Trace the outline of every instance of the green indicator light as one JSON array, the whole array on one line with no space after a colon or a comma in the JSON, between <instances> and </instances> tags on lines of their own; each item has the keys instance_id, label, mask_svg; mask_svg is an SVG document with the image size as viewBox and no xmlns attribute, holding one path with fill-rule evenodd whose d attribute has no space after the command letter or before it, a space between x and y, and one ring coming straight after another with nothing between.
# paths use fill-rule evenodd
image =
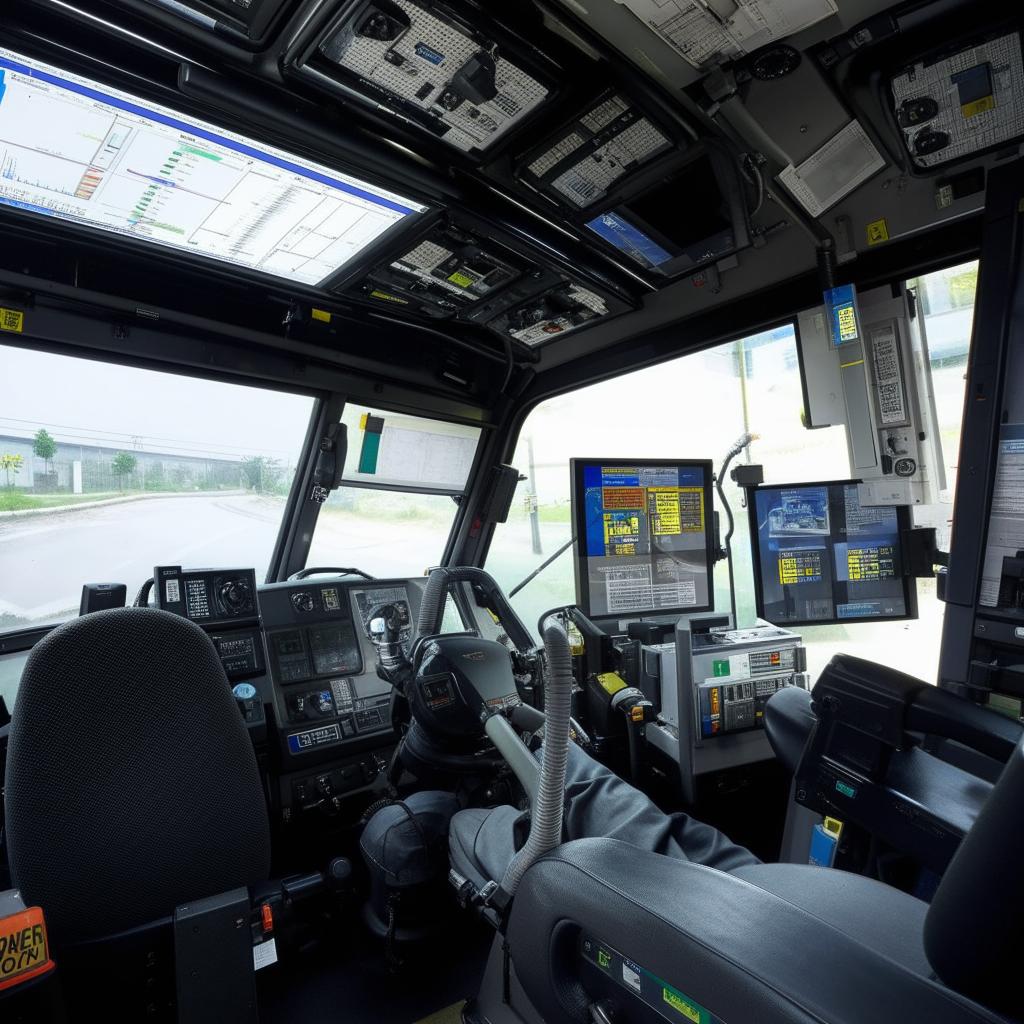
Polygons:
<instances>
[{"instance_id":1,"label":"green indicator light","mask_svg":"<svg viewBox=\"0 0 1024 1024\"><path fill-rule=\"evenodd\" d=\"M662 988L663 1001L679 1013L693 1024L702 1024L701 1008L691 1002L675 989L667 985Z\"/></svg>"},{"instance_id":2,"label":"green indicator light","mask_svg":"<svg viewBox=\"0 0 1024 1024\"><path fill-rule=\"evenodd\" d=\"M598 950L598 960L599 966L606 969L610 967L611 959L609 954L603 950Z\"/></svg>"},{"instance_id":3,"label":"green indicator light","mask_svg":"<svg viewBox=\"0 0 1024 1024\"><path fill-rule=\"evenodd\" d=\"M856 797L857 791L855 787L850 785L847 783L837 780L835 784L836 791L850 799L854 799Z\"/></svg>"}]
</instances>

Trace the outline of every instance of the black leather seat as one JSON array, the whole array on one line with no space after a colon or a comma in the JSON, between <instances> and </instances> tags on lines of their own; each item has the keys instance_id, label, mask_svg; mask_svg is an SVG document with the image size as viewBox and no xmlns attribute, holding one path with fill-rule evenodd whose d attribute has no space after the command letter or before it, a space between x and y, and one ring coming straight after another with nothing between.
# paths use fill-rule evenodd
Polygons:
<instances>
[{"instance_id":1,"label":"black leather seat","mask_svg":"<svg viewBox=\"0 0 1024 1024\"><path fill-rule=\"evenodd\" d=\"M583 962L581 937L598 941L640 967L672 999L670 987L702 1020L767 1024L964 1024L1022 1019L1024 1003L1017 975L1024 939L1024 834L1018 821L1024 798L1024 739L1018 745L978 819L958 850L930 906L873 880L834 870L796 865L746 865L729 874L647 853L619 841L589 840L566 844L531 867L522 879L512 907L508 944L517 981L547 1024L588 1021L595 996ZM623 1006L638 998L620 979L598 973L597 978Z\"/></svg>"},{"instance_id":2,"label":"black leather seat","mask_svg":"<svg viewBox=\"0 0 1024 1024\"><path fill-rule=\"evenodd\" d=\"M571 743L567 771L562 832L567 840L595 837L615 838L645 851L730 872L761 863L749 851L733 843L715 829L683 813L665 814L645 795ZM454 815L449 834L449 849L453 868L479 888L489 880L500 881L527 831L517 825L525 817L509 805L490 809L467 809Z\"/></svg>"},{"instance_id":3,"label":"black leather seat","mask_svg":"<svg viewBox=\"0 0 1024 1024\"><path fill-rule=\"evenodd\" d=\"M168 919L179 904L267 880L270 864L269 822L254 752L214 646L204 632L186 619L155 609L129 608L95 613L59 626L36 646L26 664L13 713L6 767L6 838L13 879L28 903L42 906L57 950Z\"/></svg>"}]
</instances>

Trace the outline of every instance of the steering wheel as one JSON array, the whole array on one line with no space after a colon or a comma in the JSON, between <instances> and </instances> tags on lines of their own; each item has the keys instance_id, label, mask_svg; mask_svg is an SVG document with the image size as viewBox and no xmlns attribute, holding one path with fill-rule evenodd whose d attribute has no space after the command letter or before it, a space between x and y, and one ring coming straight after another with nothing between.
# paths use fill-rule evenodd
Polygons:
<instances>
[{"instance_id":1,"label":"steering wheel","mask_svg":"<svg viewBox=\"0 0 1024 1024\"><path fill-rule=\"evenodd\" d=\"M547 714L522 703L513 667L513 657L531 658L534 645L532 637L490 574L474 567L434 569L430 574L418 617L417 636L405 671L399 673L413 719L403 742L405 761L451 773L472 773L507 762L533 802L541 776L537 760L518 734L545 729L546 742L558 731L568 738L572 724L569 714L572 685L572 664L564 631L565 657L561 662L565 677L557 680L566 690L564 722L558 725L546 700ZM514 651L500 642L471 633L439 633L450 586L468 582L479 592L501 623ZM551 655L546 657L546 686L551 687L553 672ZM480 747L485 737L494 747L489 753ZM384 652L393 657L396 647L388 644ZM573 731L586 738L577 725Z\"/></svg>"}]
</instances>

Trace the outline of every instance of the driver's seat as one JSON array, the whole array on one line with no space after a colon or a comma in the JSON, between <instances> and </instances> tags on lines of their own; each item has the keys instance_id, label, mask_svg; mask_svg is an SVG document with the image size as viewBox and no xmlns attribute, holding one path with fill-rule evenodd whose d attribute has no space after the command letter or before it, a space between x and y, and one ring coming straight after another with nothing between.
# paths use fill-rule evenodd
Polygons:
<instances>
[{"instance_id":1,"label":"driver's seat","mask_svg":"<svg viewBox=\"0 0 1024 1024\"><path fill-rule=\"evenodd\" d=\"M729 872L761 863L752 853L728 840L721 832L683 813L665 814L647 796L594 759L575 744L570 744L566 775L563 820L563 841L595 837L614 839L652 853ZM470 808L457 813L450 824L449 845L452 868L480 889L489 880L501 880L513 857L525 841L528 830L525 813L506 805L488 809Z\"/></svg>"}]
</instances>

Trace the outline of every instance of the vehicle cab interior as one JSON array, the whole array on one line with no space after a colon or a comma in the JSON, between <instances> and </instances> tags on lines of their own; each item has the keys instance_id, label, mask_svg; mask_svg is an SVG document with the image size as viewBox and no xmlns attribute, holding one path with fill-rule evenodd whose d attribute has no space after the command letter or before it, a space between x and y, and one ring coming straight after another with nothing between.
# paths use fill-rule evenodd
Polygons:
<instances>
[{"instance_id":1,"label":"vehicle cab interior","mask_svg":"<svg viewBox=\"0 0 1024 1024\"><path fill-rule=\"evenodd\" d=\"M1021 1024L1024 928L1024 15L991 0L5 0L0 26L0 1021L22 1024L320 1024Z\"/></svg>"}]
</instances>

